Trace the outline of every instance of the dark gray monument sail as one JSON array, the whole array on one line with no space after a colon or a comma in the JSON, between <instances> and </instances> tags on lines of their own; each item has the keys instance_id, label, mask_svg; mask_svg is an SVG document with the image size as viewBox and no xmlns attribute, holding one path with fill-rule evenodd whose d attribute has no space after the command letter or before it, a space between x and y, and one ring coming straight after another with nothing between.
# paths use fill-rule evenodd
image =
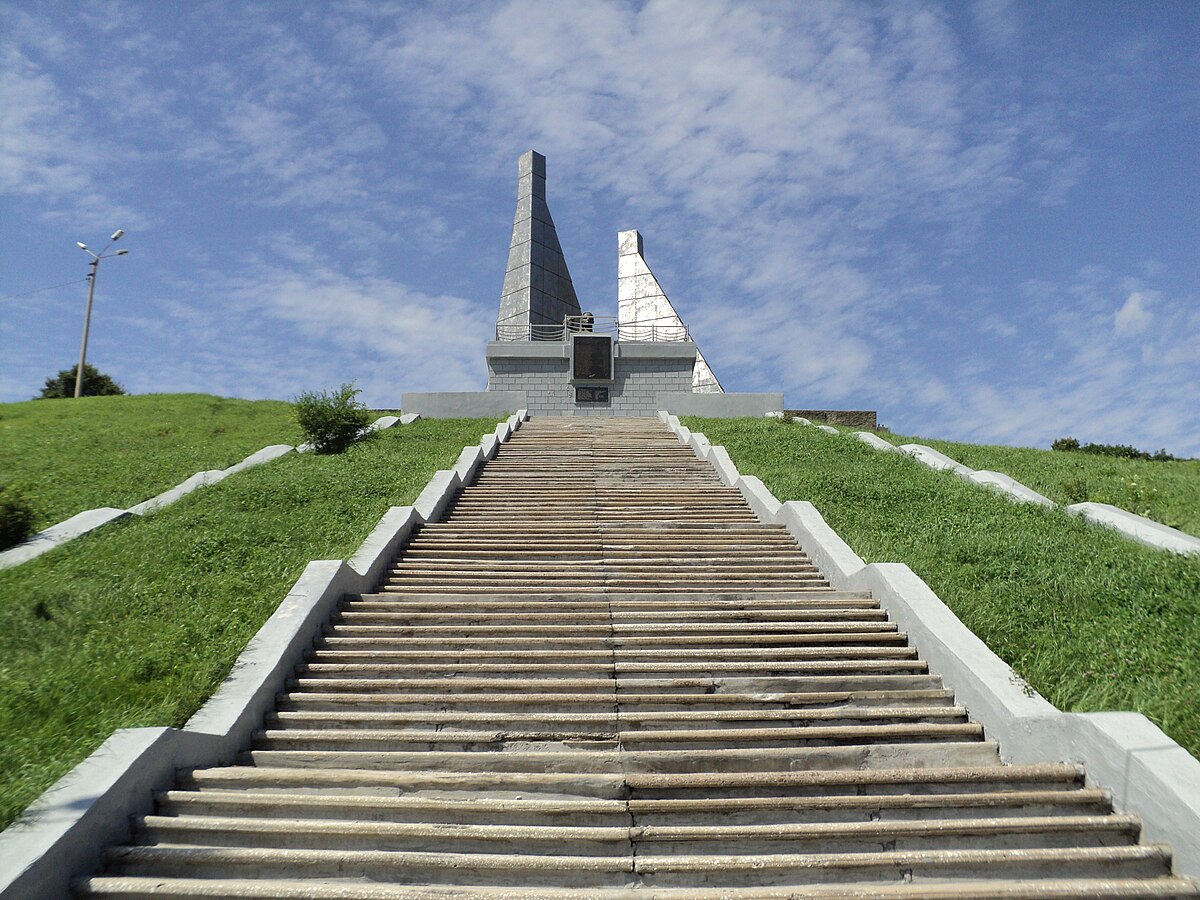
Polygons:
<instances>
[{"instance_id":1,"label":"dark gray monument sail","mask_svg":"<svg viewBox=\"0 0 1200 900\"><path fill-rule=\"evenodd\" d=\"M581 316L581 310L547 204L545 190L546 178L545 157L531 149L520 157L517 203L506 271L497 320L497 338L501 340L560 340L565 316Z\"/></svg>"}]
</instances>

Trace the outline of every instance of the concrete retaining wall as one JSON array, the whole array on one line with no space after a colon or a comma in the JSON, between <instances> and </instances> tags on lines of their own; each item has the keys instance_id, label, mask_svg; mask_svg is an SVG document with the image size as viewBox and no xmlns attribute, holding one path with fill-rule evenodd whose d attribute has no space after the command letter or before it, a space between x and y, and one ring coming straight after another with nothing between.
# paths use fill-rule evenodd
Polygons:
<instances>
[{"instance_id":1,"label":"concrete retaining wall","mask_svg":"<svg viewBox=\"0 0 1200 900\"><path fill-rule=\"evenodd\" d=\"M689 392L660 392L657 396L658 410L666 410L672 414L715 418L760 417L782 410L784 401L783 393L694 393Z\"/></svg>"},{"instance_id":2,"label":"concrete retaining wall","mask_svg":"<svg viewBox=\"0 0 1200 900\"><path fill-rule=\"evenodd\" d=\"M889 563L866 564L828 525L810 502L779 503L756 477L739 475L719 446L679 425L678 419L662 411L660 418L703 459L711 461L723 483L736 485L762 522L784 525L837 590L870 591L931 668L955 694L956 699L999 745L1005 763L1067 762L1085 766L1088 782L1111 791L1115 810L1142 818L1144 840L1171 843L1178 874L1200 878L1200 763L1141 714L1127 712L1063 713L1035 692L958 619L929 586L905 565Z\"/></svg>"},{"instance_id":3,"label":"concrete retaining wall","mask_svg":"<svg viewBox=\"0 0 1200 900\"><path fill-rule=\"evenodd\" d=\"M522 391L497 390L493 391L425 393L403 393L402 398L402 407L426 418L440 419L445 418L481 418L504 416L518 409L526 409L526 393Z\"/></svg>"},{"instance_id":4,"label":"concrete retaining wall","mask_svg":"<svg viewBox=\"0 0 1200 900\"><path fill-rule=\"evenodd\" d=\"M529 417L522 409L481 439L479 446L465 448L454 469L437 472L412 506L391 508L349 561L311 561L280 605L247 646L218 690L183 728L139 728L118 730L97 750L44 793L19 820L0 835L0 896L5 900L40 900L70 896L70 880L96 870L103 847L129 840L131 818L151 812L153 792L173 785L177 770L229 764L244 750L280 691L345 594L367 593L377 588L388 565L409 538L414 527L440 513L478 466Z\"/></svg>"}]
</instances>

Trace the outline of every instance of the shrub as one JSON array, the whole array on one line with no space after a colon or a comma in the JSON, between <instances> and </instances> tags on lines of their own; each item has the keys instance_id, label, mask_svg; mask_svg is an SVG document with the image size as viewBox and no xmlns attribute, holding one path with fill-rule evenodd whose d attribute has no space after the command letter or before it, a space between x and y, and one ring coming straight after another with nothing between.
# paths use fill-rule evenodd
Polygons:
<instances>
[{"instance_id":1,"label":"shrub","mask_svg":"<svg viewBox=\"0 0 1200 900\"><path fill-rule=\"evenodd\" d=\"M35 517L31 504L21 491L11 486L0 485L0 551L21 543L34 533L33 524Z\"/></svg>"},{"instance_id":2,"label":"shrub","mask_svg":"<svg viewBox=\"0 0 1200 900\"><path fill-rule=\"evenodd\" d=\"M1138 449L1130 445L1114 445L1090 443L1081 444L1076 438L1066 437L1055 440L1051 445L1051 449L1057 451L1070 451L1126 459L1154 461L1173 461L1177 459L1163 448L1152 454Z\"/></svg>"},{"instance_id":3,"label":"shrub","mask_svg":"<svg viewBox=\"0 0 1200 900\"><path fill-rule=\"evenodd\" d=\"M90 364L84 363L81 396L100 396L123 395L125 390L109 376L101 372ZM73 366L62 370L47 380L38 399L74 398L77 373L77 367Z\"/></svg>"},{"instance_id":4,"label":"shrub","mask_svg":"<svg viewBox=\"0 0 1200 900\"><path fill-rule=\"evenodd\" d=\"M301 393L293 402L297 421L316 453L342 453L358 440L369 421L369 413L365 406L355 399L360 392L350 382L333 391L311 392Z\"/></svg>"}]
</instances>

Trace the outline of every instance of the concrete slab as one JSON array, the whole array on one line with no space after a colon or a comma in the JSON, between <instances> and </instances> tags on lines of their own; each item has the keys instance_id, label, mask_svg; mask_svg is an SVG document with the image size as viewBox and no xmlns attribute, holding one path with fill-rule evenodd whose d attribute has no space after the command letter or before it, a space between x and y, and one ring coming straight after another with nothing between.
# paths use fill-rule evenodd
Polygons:
<instances>
[{"instance_id":1,"label":"concrete slab","mask_svg":"<svg viewBox=\"0 0 1200 900\"><path fill-rule=\"evenodd\" d=\"M280 445L271 445L253 453L240 462L223 470L226 476L260 465L286 455L296 449L291 445L278 444Z\"/></svg>"},{"instance_id":2,"label":"concrete slab","mask_svg":"<svg viewBox=\"0 0 1200 900\"><path fill-rule=\"evenodd\" d=\"M852 436L878 450L886 452L898 452L897 448L889 442L875 434L869 432L859 431L852 433Z\"/></svg>"},{"instance_id":3,"label":"concrete slab","mask_svg":"<svg viewBox=\"0 0 1200 900\"><path fill-rule=\"evenodd\" d=\"M1126 536L1148 546L1180 554L1200 554L1200 539L1170 527L1111 505L1102 503L1086 502L1065 507L1066 512L1072 515L1080 516L1093 523L1117 530Z\"/></svg>"},{"instance_id":4,"label":"concrete slab","mask_svg":"<svg viewBox=\"0 0 1200 900\"><path fill-rule=\"evenodd\" d=\"M915 444L900 445L899 449L916 459L923 464L936 470L945 471L951 471L963 475L967 475L974 471L968 467L964 466L946 455L925 445Z\"/></svg>"},{"instance_id":5,"label":"concrete slab","mask_svg":"<svg viewBox=\"0 0 1200 900\"><path fill-rule=\"evenodd\" d=\"M1011 499L1020 502L1033 503L1051 508L1056 505L1049 499L1012 478L1002 473L982 470L971 472L963 477L968 480L1004 493Z\"/></svg>"},{"instance_id":6,"label":"concrete slab","mask_svg":"<svg viewBox=\"0 0 1200 900\"><path fill-rule=\"evenodd\" d=\"M197 473L174 487L130 508L129 512L134 515L142 516L151 514L176 502L185 496L204 486L221 481L230 473L226 470L209 470Z\"/></svg>"},{"instance_id":7,"label":"concrete slab","mask_svg":"<svg viewBox=\"0 0 1200 900\"><path fill-rule=\"evenodd\" d=\"M43 530L27 541L13 548L0 552L0 569L10 568L35 558L61 545L114 521L127 517L130 513L126 510L105 507L81 512L62 522Z\"/></svg>"}]
</instances>

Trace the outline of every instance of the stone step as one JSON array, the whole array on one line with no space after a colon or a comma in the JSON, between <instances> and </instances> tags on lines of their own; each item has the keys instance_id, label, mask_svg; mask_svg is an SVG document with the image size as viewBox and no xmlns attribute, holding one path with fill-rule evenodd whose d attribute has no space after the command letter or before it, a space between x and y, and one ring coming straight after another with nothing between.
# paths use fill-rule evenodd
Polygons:
<instances>
[{"instance_id":1,"label":"stone step","mask_svg":"<svg viewBox=\"0 0 1200 900\"><path fill-rule=\"evenodd\" d=\"M723 692L734 694L749 692L766 692L779 694L845 691L941 689L940 677L924 674L873 672L869 674L828 674L804 676L777 676L767 679L726 675L722 677L653 678L639 677L544 678L533 683L526 677L470 677L459 675L425 678L411 677L366 678L300 676L291 680L289 687L296 691L353 691L365 693L489 692L499 696L531 692L562 693L598 693L618 698L629 692L640 696L650 692L671 693L683 699Z\"/></svg>"},{"instance_id":2,"label":"stone step","mask_svg":"<svg viewBox=\"0 0 1200 900\"><path fill-rule=\"evenodd\" d=\"M275 789L223 790L219 789L169 790L155 795L158 815L233 816L431 823L618 825L676 822L742 824L760 823L765 815L784 823L873 822L882 819L923 821L946 818L1104 815L1112 809L1108 793L1093 789L1070 791L984 791L969 793L844 796L744 796L724 798L636 799L559 796L529 798L512 792L475 790L468 798L451 796L443 791L413 792L400 796L358 795L343 793L298 793Z\"/></svg>"},{"instance_id":3,"label":"stone step","mask_svg":"<svg viewBox=\"0 0 1200 900\"><path fill-rule=\"evenodd\" d=\"M968 767L1000 764L996 742L968 740L944 742L871 743L845 746L699 749L620 750L591 746L568 751L546 744L545 749L463 750L278 750L254 749L243 754L242 763L256 766L319 769L351 766L362 769L472 771L483 765L491 772L555 772L624 774L627 781L632 772L725 773L738 770L791 772L797 769L893 768L900 767Z\"/></svg>"},{"instance_id":4,"label":"stone step","mask_svg":"<svg viewBox=\"0 0 1200 900\"><path fill-rule=\"evenodd\" d=\"M808 799L822 802L836 798L880 798L883 803L899 797L940 798L955 794L1047 792L1073 795L1085 790L1082 768L1064 764L1010 765L988 764L980 766L849 769L745 770L713 772L614 771L609 773L543 769L501 771L480 767L449 771L440 769L376 770L330 766L323 769L233 766L192 770L181 776L180 787L195 790L275 790L294 789L344 792L354 796L407 796L430 790L435 797L468 796L462 792L506 792L514 798L525 794L623 799L668 799L681 801L756 798ZM471 754L470 761L487 763L489 758Z\"/></svg>"},{"instance_id":5,"label":"stone step","mask_svg":"<svg viewBox=\"0 0 1200 900\"><path fill-rule=\"evenodd\" d=\"M536 657L549 660L720 659L792 658L799 652L814 647L830 648L872 646L884 647L907 646L907 634L895 632L837 633L810 633L789 634L787 645L759 644L748 646L701 646L705 641L693 646L652 647L636 640L627 646L619 636L603 641L607 646L594 649L561 647L541 641L531 641L528 646L497 645L488 640L446 639L443 647L433 648L426 644L414 649L405 638L326 637L317 640L310 658L318 661L339 662L375 658L393 661L424 658L484 659L491 658L526 660Z\"/></svg>"},{"instance_id":6,"label":"stone step","mask_svg":"<svg viewBox=\"0 0 1200 900\"><path fill-rule=\"evenodd\" d=\"M832 608L879 610L879 602L866 593L829 590L817 597L807 592L798 592L792 597L774 594L767 598L751 592L720 592L696 593L664 599L657 594L630 592L618 596L601 595L591 601L601 610L610 608L617 612L628 609L648 610L697 609L751 609L777 606L796 600L795 608L805 610ZM436 600L427 601L425 608L448 609L460 604L468 604L474 608L500 609L504 603L515 609L537 609L564 608L582 608L589 598L574 596L570 599L558 597L555 592L528 594L499 591L485 601L472 597L438 596ZM348 606L360 601L369 601L397 608L396 601L382 593L346 595ZM403 609L422 609L419 598L403 600Z\"/></svg>"},{"instance_id":7,"label":"stone step","mask_svg":"<svg viewBox=\"0 0 1200 900\"><path fill-rule=\"evenodd\" d=\"M869 853L883 844L895 851L970 849L1001 840L1006 848L1086 847L1127 846L1137 841L1141 825L1135 817L1113 815L1101 816L1004 817L846 822L697 825L525 825L366 821L341 821L329 819L150 815L135 822L135 841L141 845L346 850L373 850L470 853L513 852L547 855L618 855L656 853L712 853L723 855L778 852L783 841L792 853L852 854Z\"/></svg>"},{"instance_id":8,"label":"stone step","mask_svg":"<svg viewBox=\"0 0 1200 900\"><path fill-rule=\"evenodd\" d=\"M843 706L831 709L795 710L740 708L694 711L632 711L611 709L604 712L558 712L543 710L531 704L528 711L430 711L388 712L376 710L339 711L281 710L268 714L265 720L268 728L331 729L377 727L391 728L414 727L425 729L435 726L548 729L569 727L573 729L626 730L669 724L675 728L745 727L749 725L797 727L814 724L831 725L925 721L966 721L966 709L952 706L861 707Z\"/></svg>"},{"instance_id":9,"label":"stone step","mask_svg":"<svg viewBox=\"0 0 1200 900\"><path fill-rule=\"evenodd\" d=\"M622 713L631 714L687 711L700 718L725 709L793 710L838 710L846 707L869 708L903 705L924 706L953 706L953 692L942 690L834 692L800 694L776 693L718 693L681 695L668 693L528 693L521 695L494 693L419 693L382 694L357 691L280 693L276 696L277 710L362 710L389 711L444 710L483 711L532 707L541 712L582 712L614 709L618 701Z\"/></svg>"},{"instance_id":10,"label":"stone step","mask_svg":"<svg viewBox=\"0 0 1200 900\"><path fill-rule=\"evenodd\" d=\"M412 884L406 885L359 882L320 883L307 880L257 878L252 880L104 876L79 880L75 890L80 897L120 897L126 900L188 900L193 897L208 900L425 900L438 898L488 900L684 900L795 900L797 894L787 887L685 888L572 888L559 885L548 888ZM958 880L946 882L924 879L916 883L805 885L804 896L818 900L1044 900L1155 898L1200 898L1194 883L1182 878L1164 877L1151 879L1072 879L1060 878L998 881Z\"/></svg>"},{"instance_id":11,"label":"stone step","mask_svg":"<svg viewBox=\"0 0 1200 900\"><path fill-rule=\"evenodd\" d=\"M675 854L631 857L624 854L597 856L397 851L387 850L343 850L186 846L132 846L109 849L103 862L117 874L227 877L232 874L255 877L276 877L300 870L308 877L369 879L388 882L423 881L458 884L502 884L624 887L633 875L649 887L693 885L698 881L709 886L809 885L815 883L895 880L897 872L910 873L914 883L928 878L1099 877L1170 877L1170 848L1160 845L1103 847L888 851L871 853L716 855Z\"/></svg>"}]
</instances>

